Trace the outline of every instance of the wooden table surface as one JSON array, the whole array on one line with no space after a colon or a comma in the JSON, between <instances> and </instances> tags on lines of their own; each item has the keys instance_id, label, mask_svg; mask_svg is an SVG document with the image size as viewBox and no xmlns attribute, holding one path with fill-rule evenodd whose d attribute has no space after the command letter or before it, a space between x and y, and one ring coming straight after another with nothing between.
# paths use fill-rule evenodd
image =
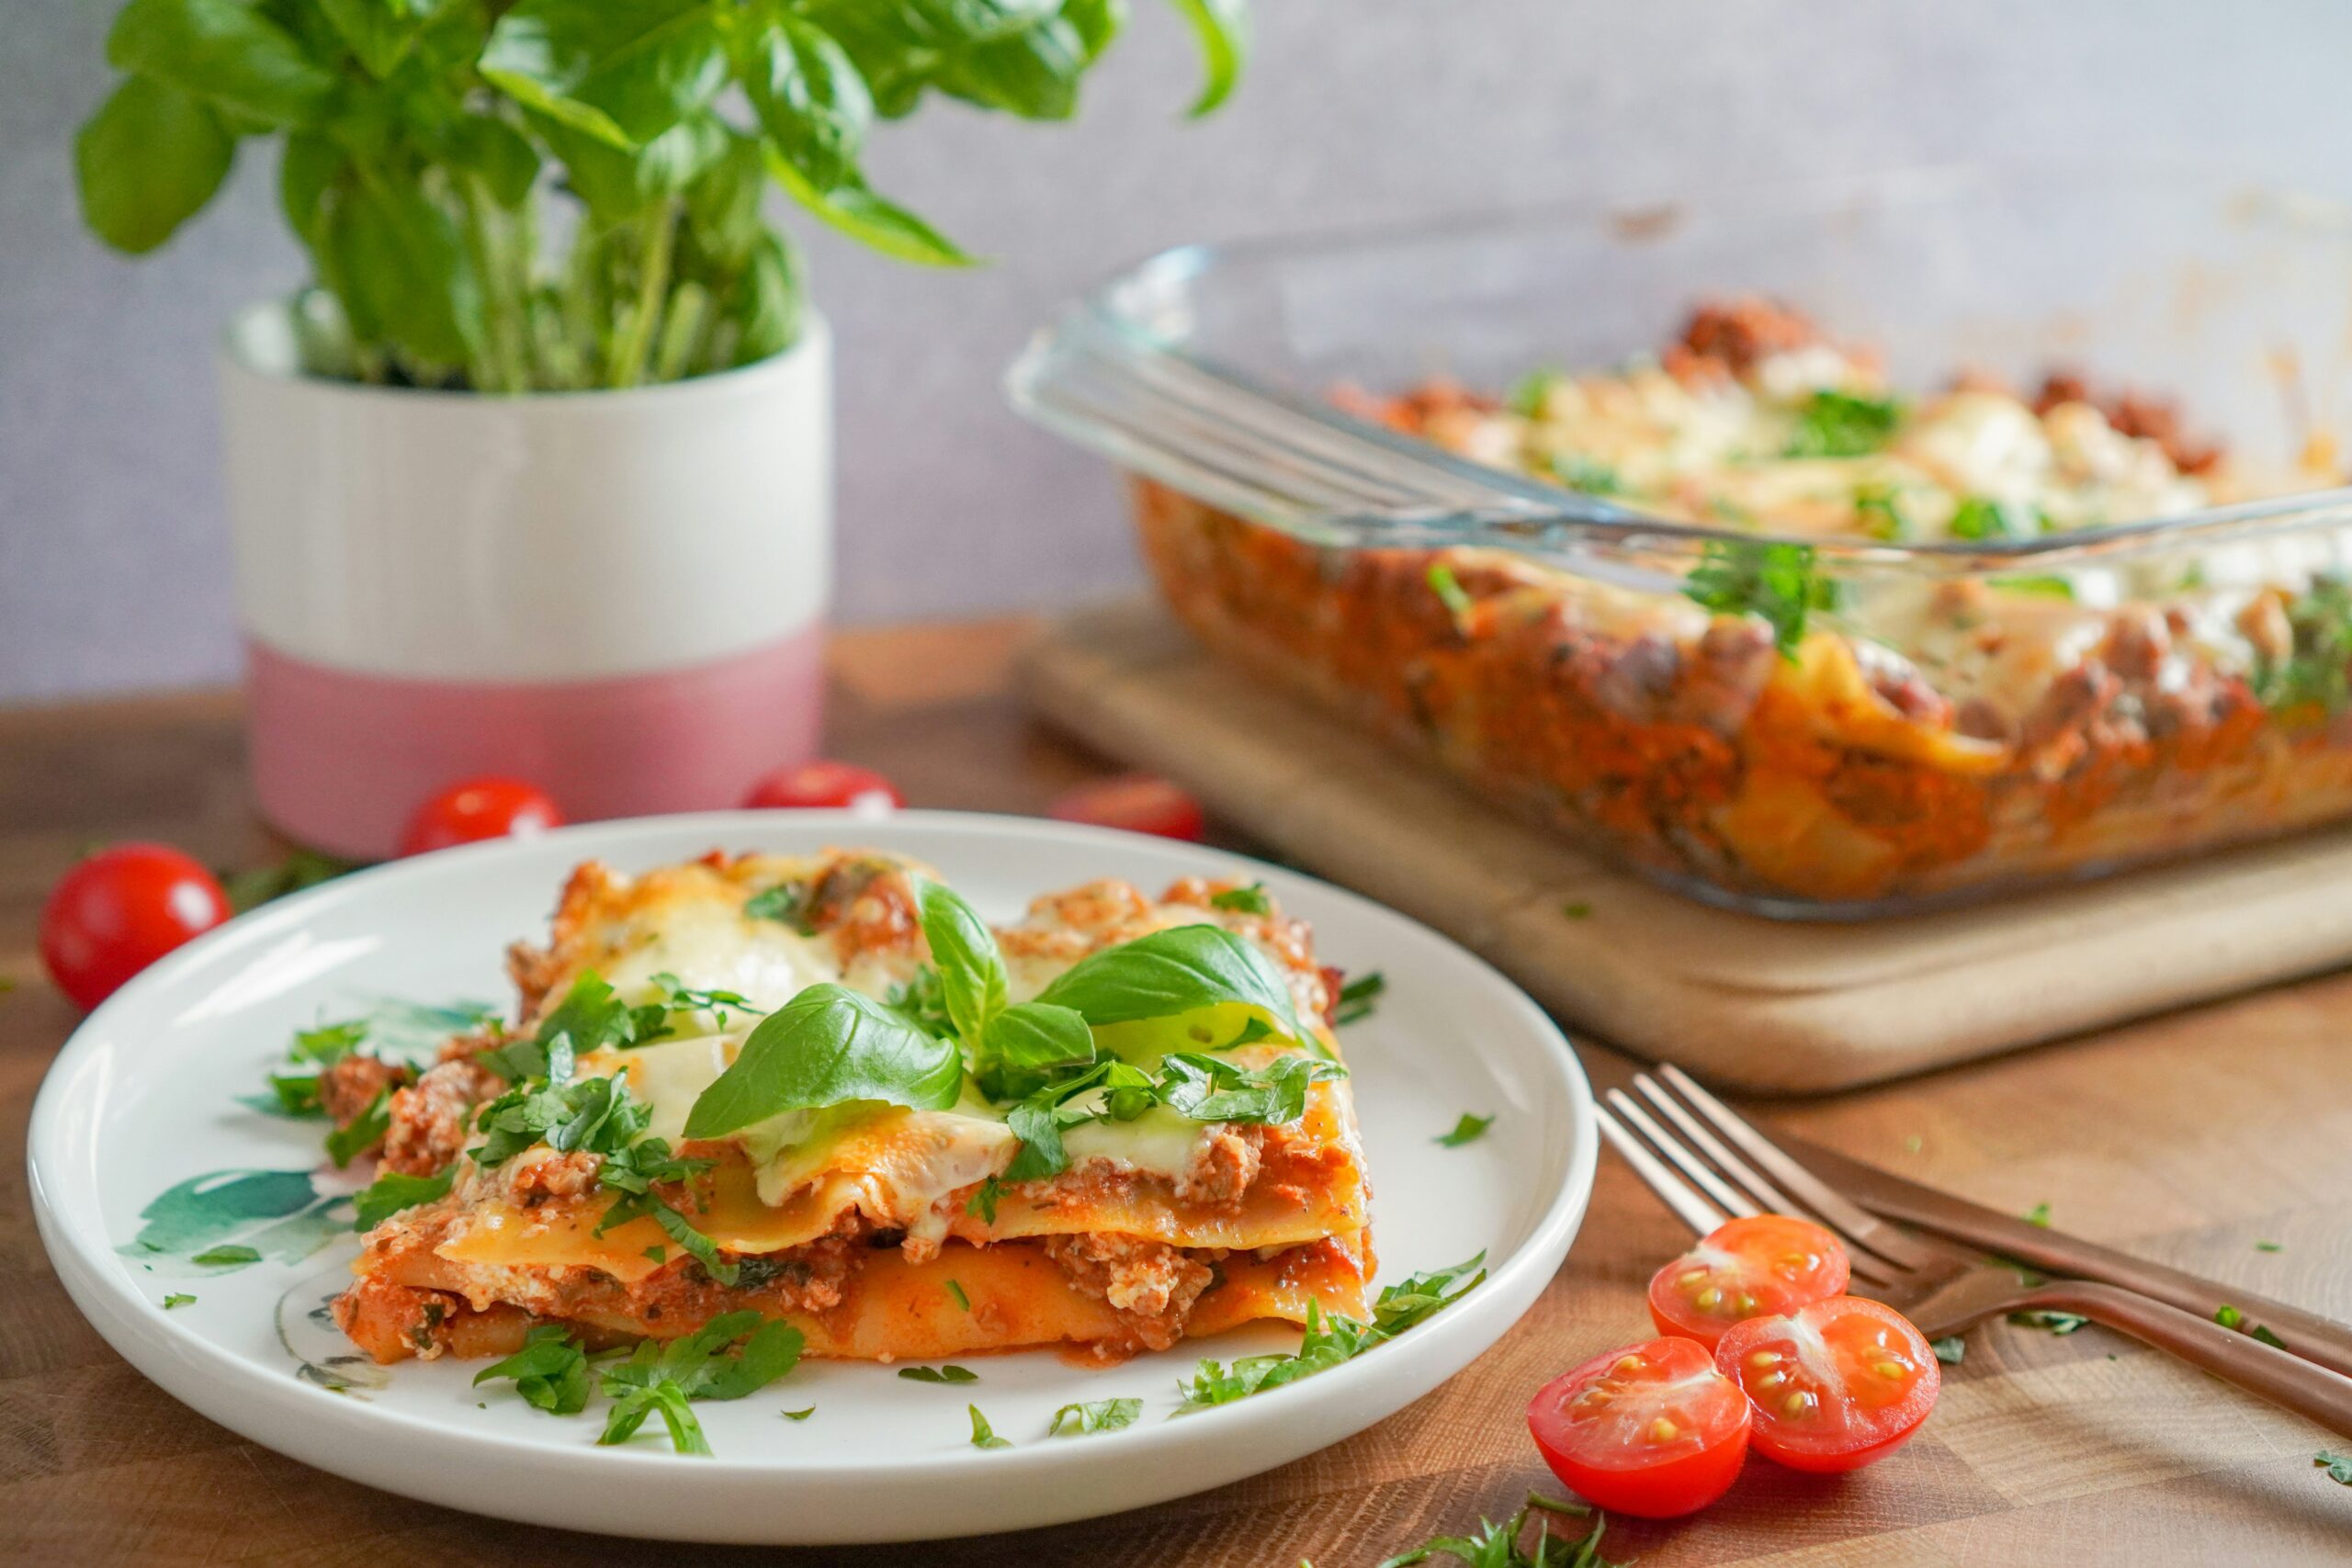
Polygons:
<instances>
[{"instance_id":1,"label":"wooden table surface","mask_svg":"<svg viewBox=\"0 0 2352 1568\"><path fill-rule=\"evenodd\" d=\"M54 1278L34 1232L23 1171L27 1116L40 1080L76 1015L40 974L33 931L44 889L91 842L136 837L167 839L218 864L256 863L275 852L244 803L235 698L204 694L0 714L0 1561L401 1564L691 1562L1269 1565L1354 1568L1511 1509L1531 1487L1551 1487L1521 1419L1534 1387L1592 1353L1649 1334L1641 1287L1684 1239L1667 1214L1609 1155L1574 1253L1535 1309L1487 1355L1431 1395L1357 1438L1255 1480L1129 1515L1044 1531L917 1547L795 1552L668 1548L492 1522L372 1491L276 1455L197 1416L141 1380L80 1318ZM2352 1076L2346 1052L2352 976L2338 975L1837 1100L1753 1106L1767 1121L2004 1210L2049 1202L2057 1225L2352 1320ZM2000 1325L1975 1332L1927 1431L1893 1460L1848 1478L1804 1478L1756 1461L1725 1501L1681 1525L1612 1524L1607 1553L1659 1568L1692 1563L2278 1563L2352 1561L2352 1493L2311 1463L2324 1434L2097 1328L2066 1337ZM829 750L888 772L916 805L1028 813L1102 764L1023 717L1005 684L1018 622L862 631L838 640ZM1588 1043L1582 1054L1597 1082L1622 1081L1625 1059Z\"/></svg>"}]
</instances>

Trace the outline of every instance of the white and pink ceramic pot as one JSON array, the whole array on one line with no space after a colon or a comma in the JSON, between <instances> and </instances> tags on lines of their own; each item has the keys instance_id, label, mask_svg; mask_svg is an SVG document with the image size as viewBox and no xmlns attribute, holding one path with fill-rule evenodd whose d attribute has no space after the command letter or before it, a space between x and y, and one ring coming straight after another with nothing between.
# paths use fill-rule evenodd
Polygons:
<instances>
[{"instance_id":1,"label":"white and pink ceramic pot","mask_svg":"<svg viewBox=\"0 0 2352 1568\"><path fill-rule=\"evenodd\" d=\"M297 841L356 859L388 856L418 803L470 774L504 773L539 784L573 821L733 806L763 772L812 756L819 738L831 557L829 339L819 320L786 355L735 371L646 389L500 397L376 388L302 375L287 308L265 305L236 319L223 355L228 477L238 601L248 656L250 767L263 815Z\"/></svg>"}]
</instances>

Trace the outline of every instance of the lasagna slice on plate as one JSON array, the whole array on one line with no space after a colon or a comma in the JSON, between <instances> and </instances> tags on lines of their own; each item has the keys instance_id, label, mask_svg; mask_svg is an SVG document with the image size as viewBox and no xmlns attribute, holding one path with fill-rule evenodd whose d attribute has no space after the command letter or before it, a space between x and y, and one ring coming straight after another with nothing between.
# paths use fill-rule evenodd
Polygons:
<instances>
[{"instance_id":1,"label":"lasagna slice on plate","mask_svg":"<svg viewBox=\"0 0 2352 1568\"><path fill-rule=\"evenodd\" d=\"M1020 924L994 931L921 866L881 853L833 850L814 857L713 856L628 877L592 861L571 875L545 949L518 944L509 961L522 997L518 1024L450 1041L429 1071L390 1088L380 1161L398 1209L369 1231L335 1318L377 1360L511 1353L534 1325L563 1324L592 1344L690 1334L718 1314L748 1308L798 1327L811 1355L886 1359L1055 1345L1109 1359L1264 1317L1306 1322L1311 1306L1361 1319L1372 1260L1363 1152L1330 1021L1339 975L1317 964L1308 931L1256 886L1182 879L1156 900L1116 880L1039 897ZM385 1085L329 1085L329 1105L368 1103ZM336 1071L381 1072L359 1057Z\"/></svg>"}]
</instances>

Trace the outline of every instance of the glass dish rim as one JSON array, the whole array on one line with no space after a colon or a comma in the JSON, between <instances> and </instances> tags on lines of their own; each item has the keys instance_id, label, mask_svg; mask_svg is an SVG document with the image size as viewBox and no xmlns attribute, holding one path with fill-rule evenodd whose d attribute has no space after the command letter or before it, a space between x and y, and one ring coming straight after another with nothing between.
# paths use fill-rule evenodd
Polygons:
<instances>
[{"instance_id":1,"label":"glass dish rim","mask_svg":"<svg viewBox=\"0 0 2352 1568\"><path fill-rule=\"evenodd\" d=\"M1069 325L1112 333L1135 351L1170 358L1345 434L1517 497L1524 504L1492 508L1331 513L1331 517L1376 523L1408 521L1422 530L1455 524L1476 532L1464 546L1510 550L1510 532L1541 530L1553 537L1544 549L1600 547L1700 556L1711 547L1804 548L1816 564L1870 571L1905 570L1939 577L2015 571L2019 562L2061 565L2176 547L2193 548L2251 533L2267 535L2342 525L2352 505L2352 483L2025 539L1905 544L1866 539L1819 537L1685 523L1615 504L1511 470L1492 468L1347 413L1341 409L1153 333L1118 304L1121 295L1206 276L1227 264L1289 254L1361 253L1396 244L1547 227L1586 226L1597 233L1667 213L1790 213L1849 204L1930 199L1973 182L1998 187L2062 186L2087 182L2203 195L2352 231L2352 198L2266 181L2210 161L2117 159L2021 164L1971 161L1834 176L1742 182L1647 201L1595 197L1464 210L1438 217L1319 227L1298 233L1174 244L1119 268L1071 299L1040 340Z\"/></svg>"}]
</instances>

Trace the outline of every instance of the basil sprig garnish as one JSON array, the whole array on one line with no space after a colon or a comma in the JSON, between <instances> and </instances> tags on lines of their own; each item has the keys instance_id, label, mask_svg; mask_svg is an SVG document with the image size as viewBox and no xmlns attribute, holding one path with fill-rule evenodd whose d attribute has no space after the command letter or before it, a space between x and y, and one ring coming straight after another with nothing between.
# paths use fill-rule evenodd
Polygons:
<instances>
[{"instance_id":1,"label":"basil sprig garnish","mask_svg":"<svg viewBox=\"0 0 2352 1568\"><path fill-rule=\"evenodd\" d=\"M1233 1044L1276 1036L1320 1050L1320 1042L1300 1024L1284 976L1261 950L1220 926L1204 924L1159 931L1083 958L1030 1002L1012 1003L1008 971L993 932L967 902L944 886L912 873L908 876L932 961L885 1003L831 982L808 987L752 1031L738 1059L699 1096L684 1124L689 1138L719 1137L786 1112L863 1101L940 1111L958 1102L967 1069L982 1095L1011 1109L1007 1121L1020 1145L1003 1180L1037 1180L1068 1168L1061 1132L1087 1121L1131 1121L1159 1104L1199 1121L1282 1122L1302 1115L1308 1085L1343 1073L1334 1062L1289 1057L1255 1071L1197 1051L1161 1056L1157 1077L1097 1044L1095 1028L1174 1018L1205 1009L1239 1006L1252 1016Z\"/></svg>"}]
</instances>

